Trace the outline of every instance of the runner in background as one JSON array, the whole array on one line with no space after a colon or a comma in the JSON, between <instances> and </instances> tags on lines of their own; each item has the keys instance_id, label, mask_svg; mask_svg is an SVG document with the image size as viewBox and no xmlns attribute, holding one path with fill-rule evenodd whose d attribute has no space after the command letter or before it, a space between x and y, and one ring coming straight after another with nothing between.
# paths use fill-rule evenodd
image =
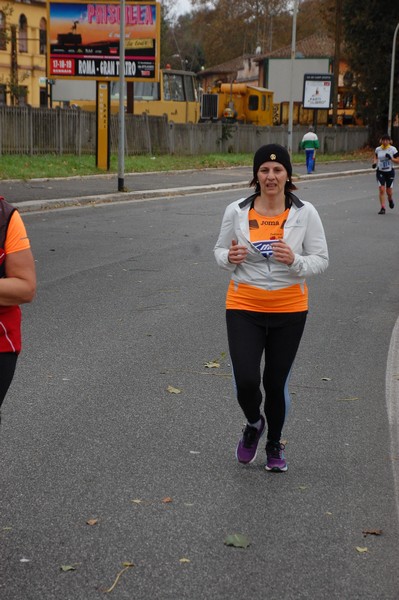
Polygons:
<instances>
[{"instance_id":1,"label":"runner in background","mask_svg":"<svg viewBox=\"0 0 399 600\"><path fill-rule=\"evenodd\" d=\"M379 194L380 210L377 214L386 214L385 198L387 198L389 206L392 210L395 206L393 198L393 185L395 176L394 163L399 163L399 153L396 147L391 144L392 140L388 133L382 136L380 140L380 145L375 149L374 160L372 167L377 169L376 173L376 177L379 187Z\"/></svg>"}]
</instances>

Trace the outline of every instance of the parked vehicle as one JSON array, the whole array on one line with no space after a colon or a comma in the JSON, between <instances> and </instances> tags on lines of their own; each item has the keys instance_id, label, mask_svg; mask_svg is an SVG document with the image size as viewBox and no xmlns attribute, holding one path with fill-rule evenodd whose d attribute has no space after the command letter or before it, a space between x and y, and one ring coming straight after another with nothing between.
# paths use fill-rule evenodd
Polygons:
<instances>
[{"instance_id":1,"label":"parked vehicle","mask_svg":"<svg viewBox=\"0 0 399 600\"><path fill-rule=\"evenodd\" d=\"M162 69L159 82L135 82L132 102L132 106L129 106L130 95L128 94L127 112L138 115L145 114L152 116L158 116L167 115L169 121L177 123L198 123L200 116L200 104L198 98L195 73L187 71L183 71L168 69Z\"/></svg>"},{"instance_id":2,"label":"parked vehicle","mask_svg":"<svg viewBox=\"0 0 399 600\"><path fill-rule=\"evenodd\" d=\"M200 118L200 104L197 91L197 81L195 73L187 71L167 69L161 69L159 82L144 81L126 82L126 99L125 104L127 113L136 115L161 116L166 115L169 122L178 123L198 123ZM63 83L62 91L58 91L58 81L55 86L53 97L58 101L89 111L96 111L95 90L95 82L85 82L85 87L79 80ZM119 109L119 81L110 81L111 103L111 113L117 113Z\"/></svg>"},{"instance_id":3,"label":"parked vehicle","mask_svg":"<svg viewBox=\"0 0 399 600\"><path fill-rule=\"evenodd\" d=\"M258 87L241 83L219 83L208 93L203 93L201 97L201 121L216 121L220 120L227 123L250 123L262 126L273 125L273 92L265 88Z\"/></svg>"},{"instance_id":4,"label":"parked vehicle","mask_svg":"<svg viewBox=\"0 0 399 600\"><path fill-rule=\"evenodd\" d=\"M273 125L273 92L264 88L240 83L222 83L216 86L208 93L202 93L200 100L197 88L197 78L194 72L166 68L161 70L159 82L140 81L132 83L127 83L126 106L126 112L135 115L161 116L166 115L169 122L182 123L214 122L219 121L233 123L255 124L262 126ZM95 85L85 91L80 81L68 82L68 94L63 98L62 94L55 96L58 100L64 100L84 110L95 111ZM119 109L119 81L111 81L111 112L116 113Z\"/></svg>"}]
</instances>

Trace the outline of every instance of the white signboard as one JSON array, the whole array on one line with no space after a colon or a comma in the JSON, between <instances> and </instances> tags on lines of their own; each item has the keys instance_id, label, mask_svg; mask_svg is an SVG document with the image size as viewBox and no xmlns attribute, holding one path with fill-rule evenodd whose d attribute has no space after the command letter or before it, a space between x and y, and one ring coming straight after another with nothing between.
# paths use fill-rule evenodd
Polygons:
<instances>
[{"instance_id":1,"label":"white signboard","mask_svg":"<svg viewBox=\"0 0 399 600\"><path fill-rule=\"evenodd\" d=\"M333 77L331 74L304 74L303 107L307 109L320 109L329 110L331 103L332 81Z\"/></svg>"},{"instance_id":2,"label":"white signboard","mask_svg":"<svg viewBox=\"0 0 399 600\"><path fill-rule=\"evenodd\" d=\"M274 92L274 103L289 102L291 91L292 93L294 102L302 102L303 96L303 83L305 74L310 73L328 73L329 67L329 60L321 58L316 59L296 58L293 62L293 75L291 83L291 59L271 58L266 61L264 86Z\"/></svg>"}]
</instances>

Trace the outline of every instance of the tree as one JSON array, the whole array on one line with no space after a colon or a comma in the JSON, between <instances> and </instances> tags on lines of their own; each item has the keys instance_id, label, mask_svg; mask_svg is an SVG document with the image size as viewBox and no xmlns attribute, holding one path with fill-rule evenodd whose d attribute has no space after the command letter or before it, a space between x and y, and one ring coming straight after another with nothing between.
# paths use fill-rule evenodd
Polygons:
<instances>
[{"instance_id":1,"label":"tree","mask_svg":"<svg viewBox=\"0 0 399 600\"><path fill-rule=\"evenodd\" d=\"M160 38L160 64L163 68L165 65L170 63L172 56L176 53L176 49L173 37L173 15L170 0L164 0L161 4L161 15Z\"/></svg>"},{"instance_id":2,"label":"tree","mask_svg":"<svg viewBox=\"0 0 399 600\"><path fill-rule=\"evenodd\" d=\"M325 32L333 37L334 33L333 29L334 23L334 15L326 11L325 10L325 0L304 0L299 3L297 19L297 39L300 40L317 33Z\"/></svg>"},{"instance_id":3,"label":"tree","mask_svg":"<svg viewBox=\"0 0 399 600\"><path fill-rule=\"evenodd\" d=\"M215 0L211 2L204 0L192 0L193 6L190 36L202 49L207 68L247 54L254 54L258 46L263 53L285 45L290 41L290 30L286 23L290 21L290 16L287 8L290 4L289 0Z\"/></svg>"},{"instance_id":4,"label":"tree","mask_svg":"<svg viewBox=\"0 0 399 600\"><path fill-rule=\"evenodd\" d=\"M291 44L292 24L292 0L192 0L192 11L177 18L173 17L172 0L163 0L163 19L161 65L168 63L179 69L182 65L196 71L202 66L209 67L217 65L243 55L253 55L258 48L263 54ZM302 0L299 4L297 24L297 40L334 26L334 14L330 9L336 0Z\"/></svg>"},{"instance_id":5,"label":"tree","mask_svg":"<svg viewBox=\"0 0 399 600\"><path fill-rule=\"evenodd\" d=\"M358 0L343 0L343 31L346 54L354 74L358 105L358 109L371 129L371 134L374 139L384 131L387 127L392 46L394 31L399 19L399 2L381 3L371 0L363 0L360 8ZM398 60L395 60L396 72L395 70L396 95L394 95L394 114L399 111L399 100L398 77L399 68ZM395 48L396 59L399 53Z\"/></svg>"}]
</instances>

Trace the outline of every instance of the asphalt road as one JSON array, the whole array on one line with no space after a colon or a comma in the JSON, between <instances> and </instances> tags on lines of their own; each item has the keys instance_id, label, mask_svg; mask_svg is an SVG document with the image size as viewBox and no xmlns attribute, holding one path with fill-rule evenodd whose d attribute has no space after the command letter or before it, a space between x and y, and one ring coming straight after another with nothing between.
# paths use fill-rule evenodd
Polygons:
<instances>
[{"instance_id":1,"label":"asphalt road","mask_svg":"<svg viewBox=\"0 0 399 600\"><path fill-rule=\"evenodd\" d=\"M399 465L397 408L398 357L396 325L399 312L398 230L399 207L379 217L374 174L302 181L298 195L316 204L325 225L332 263L328 271L310 282L310 314L291 382L293 405L286 428L288 473L278 475L265 472L263 451L252 466L237 465L233 454L244 421L233 394L224 322L224 297L229 277L216 266L212 252L225 206L242 192L235 190L28 213L24 215L37 263L39 286L35 303L24 307L24 347L13 384L4 406L0 443L0 597L4 600L94 600L108 595L117 600L243 600L395 600L399 599L398 473ZM245 549L225 546L224 539L234 532L248 536L251 545ZM207 361L219 360L220 368L206 368Z\"/></svg>"}]
</instances>

